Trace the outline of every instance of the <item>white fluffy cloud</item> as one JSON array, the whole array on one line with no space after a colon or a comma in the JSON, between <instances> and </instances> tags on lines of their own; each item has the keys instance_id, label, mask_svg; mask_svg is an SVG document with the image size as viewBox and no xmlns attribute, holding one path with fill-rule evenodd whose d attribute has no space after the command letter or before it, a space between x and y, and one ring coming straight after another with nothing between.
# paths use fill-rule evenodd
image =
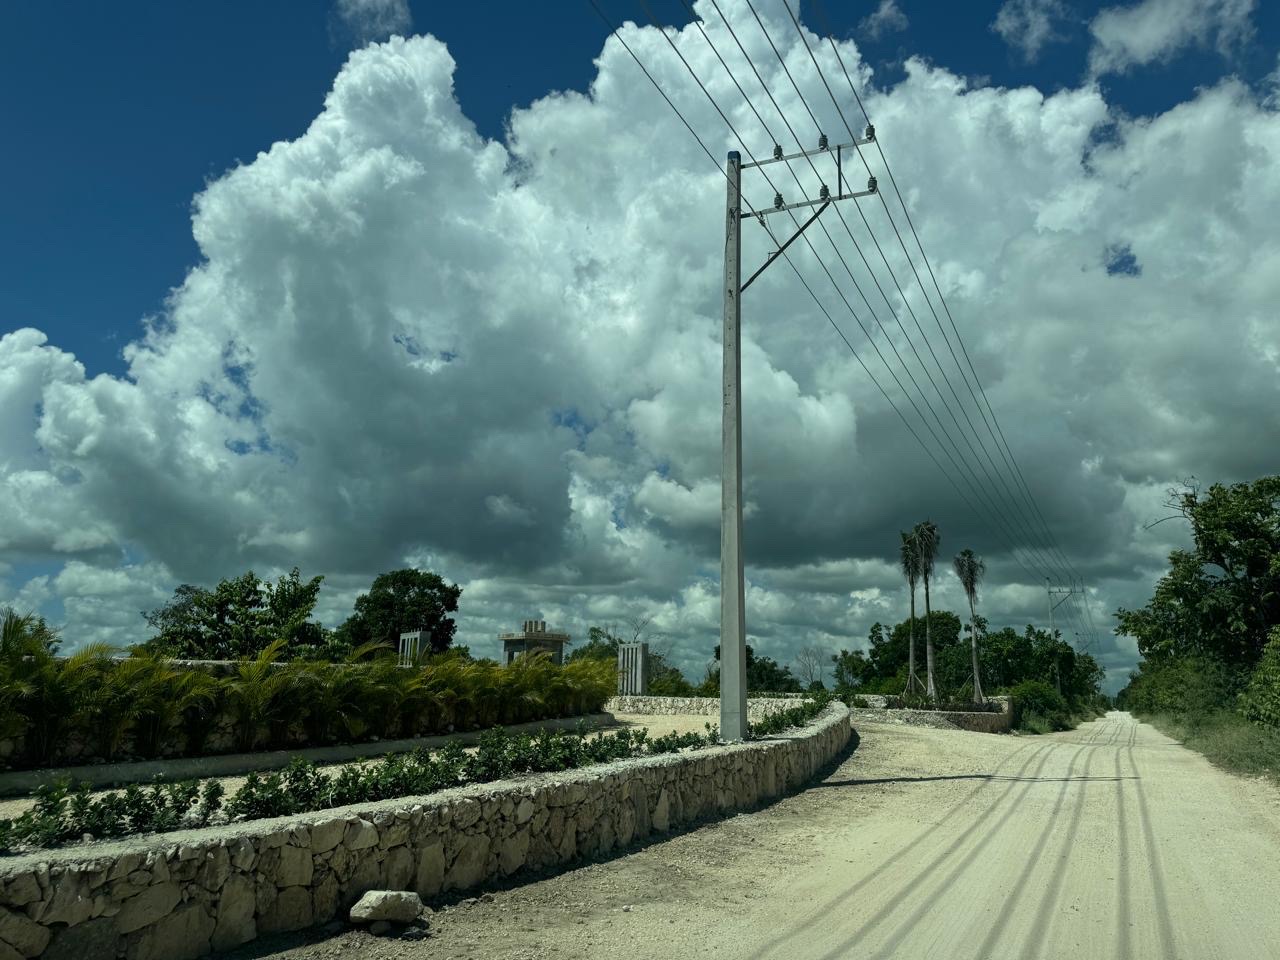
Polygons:
<instances>
[{"instance_id":1,"label":"white fluffy cloud","mask_svg":"<svg viewBox=\"0 0 1280 960\"><path fill-rule=\"evenodd\" d=\"M906 30L909 25L908 19L895 0L880 0L879 6L859 23L859 31L873 39L878 39L888 33L898 32Z\"/></svg>"},{"instance_id":2,"label":"white fluffy cloud","mask_svg":"<svg viewBox=\"0 0 1280 960\"><path fill-rule=\"evenodd\" d=\"M1008 44L1018 50L1027 62L1034 62L1045 45L1061 38L1058 31L1058 24L1068 16L1067 10L1062 0L1006 0L998 10L996 19L991 26Z\"/></svg>"},{"instance_id":3,"label":"white fluffy cloud","mask_svg":"<svg viewBox=\"0 0 1280 960\"><path fill-rule=\"evenodd\" d=\"M127 377L93 376L35 329L40 318L14 318L0 352L0 597L44 608L77 639L134 640L146 610L181 582L209 583L247 569L327 574L319 612L332 624L377 572L413 562L463 583L460 640L491 654L497 632L536 615L572 629L647 612L684 666L698 673L717 640L720 300L724 182L615 40L605 44L590 91L553 94L513 112L506 143L482 139L452 96L453 60L438 40L417 36L353 52L310 129L216 180L196 199L193 228L205 259L173 294L167 312L127 349ZM852 42L842 45L1003 429L1059 543L1091 583L1095 616L1143 600L1178 533L1169 523L1144 531L1166 485L1185 475L1236 480L1274 470L1280 380L1274 307L1280 270L1280 118L1244 87L1227 80L1162 115L1138 121L1115 116L1098 89L972 88L945 68L910 59L900 84L877 88ZM749 630L756 649L785 660L802 645L857 646L871 622L902 617L906 599L893 568L898 530L928 515L943 529L943 557L970 545L989 560L985 613L996 623L1044 622L1043 589L918 447L783 263L749 290L743 312ZM736 147L657 31L629 25L624 35L718 155ZM772 146L697 31L685 28L676 42L752 144ZM779 2L762 12L827 133L843 129ZM911 413L808 251L797 244L794 260L896 401ZM794 123L806 114L745 7L738 31ZM863 208L905 287L911 277L876 201ZM711 8L706 28L742 78L749 75ZM1132 645L1108 639L1104 659L1118 678L1133 660ZM744 262L761 263L768 241L756 227L745 233ZM870 286L838 220L823 216L862 283ZM958 588L942 575L939 602L961 605ZM1115 250L1125 250L1135 270L1107 272ZM877 265L856 210L843 213ZM772 198L763 182L746 181L758 203ZM817 55L831 77L841 76L829 49ZM843 275L821 232L814 246Z\"/></svg>"},{"instance_id":4,"label":"white fluffy cloud","mask_svg":"<svg viewBox=\"0 0 1280 960\"><path fill-rule=\"evenodd\" d=\"M1211 46L1226 57L1253 33L1251 19L1256 0L1143 0L1130 6L1104 8L1089 25L1095 42L1090 53L1090 69L1094 75L1124 71L1132 67L1168 59L1190 45Z\"/></svg>"}]
</instances>

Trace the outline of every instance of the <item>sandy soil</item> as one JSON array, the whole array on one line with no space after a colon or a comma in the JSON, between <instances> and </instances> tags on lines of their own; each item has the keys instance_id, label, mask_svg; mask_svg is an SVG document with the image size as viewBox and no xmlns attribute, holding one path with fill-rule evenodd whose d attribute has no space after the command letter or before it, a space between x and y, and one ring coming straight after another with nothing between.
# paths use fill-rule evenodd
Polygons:
<instances>
[{"instance_id":1,"label":"sandy soil","mask_svg":"<svg viewBox=\"0 0 1280 960\"><path fill-rule=\"evenodd\" d=\"M376 939L361 931L260 942L234 956L280 960L455 958L642 958L707 957L802 960L932 958L1243 960L1280 955L1280 793L1269 785L1231 777L1126 713L1114 713L1071 732L1045 737L1005 737L924 728L861 724L862 746L822 782L764 810L701 828L606 862L437 911L426 940Z\"/></svg>"},{"instance_id":2,"label":"sandy soil","mask_svg":"<svg viewBox=\"0 0 1280 960\"><path fill-rule=\"evenodd\" d=\"M691 732L705 733L705 723L718 719L713 717L684 715L664 716L629 714L613 714L614 722L592 725L593 730L615 730L623 728L647 728L651 736L655 737L674 732L684 733ZM0 818L16 818L32 806L33 801L30 796L0 799ZM244 785L246 777L241 775L217 778L221 781L228 798ZM321 764L319 768L324 771L333 772L355 761L346 761L335 764ZM104 789L93 792L93 796L119 791ZM270 775L271 770L259 771L259 777ZM379 758L374 758L368 763L377 763ZM466 748L470 752L475 748Z\"/></svg>"}]
</instances>

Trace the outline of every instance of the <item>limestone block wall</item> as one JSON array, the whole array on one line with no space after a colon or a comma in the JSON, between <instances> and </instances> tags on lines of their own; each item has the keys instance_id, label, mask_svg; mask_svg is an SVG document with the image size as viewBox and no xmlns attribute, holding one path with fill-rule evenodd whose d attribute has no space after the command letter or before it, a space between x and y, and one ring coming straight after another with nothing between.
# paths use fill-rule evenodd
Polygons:
<instances>
[{"instance_id":1,"label":"limestone block wall","mask_svg":"<svg viewBox=\"0 0 1280 960\"><path fill-rule=\"evenodd\" d=\"M604 708L606 712L615 713L661 715L705 715L711 717L719 717L720 703L719 698L689 697L617 696L606 701ZM791 698L752 698L748 700L748 720L758 720L777 712L802 705L806 701L801 697Z\"/></svg>"},{"instance_id":2,"label":"limestone block wall","mask_svg":"<svg viewBox=\"0 0 1280 960\"><path fill-rule=\"evenodd\" d=\"M608 852L684 824L762 804L801 786L847 747L851 730L847 708L833 704L811 725L788 735L688 753L648 757L503 783L469 786L433 795L337 809L298 817L256 821L33 854L0 861L0 959L44 957L48 960L181 960L232 948L269 932L299 929L333 920L369 889L411 889L426 897L469 889L528 870L545 869Z\"/></svg>"}]
</instances>

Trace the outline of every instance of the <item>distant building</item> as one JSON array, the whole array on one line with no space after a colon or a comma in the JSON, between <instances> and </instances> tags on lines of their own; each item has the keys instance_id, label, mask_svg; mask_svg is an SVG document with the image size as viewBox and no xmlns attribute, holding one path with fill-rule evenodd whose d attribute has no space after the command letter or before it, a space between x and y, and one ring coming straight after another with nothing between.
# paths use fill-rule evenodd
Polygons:
<instances>
[{"instance_id":1,"label":"distant building","mask_svg":"<svg viewBox=\"0 0 1280 960\"><path fill-rule=\"evenodd\" d=\"M557 632L548 630L546 621L530 620L523 623L522 632L500 634L499 638L503 645L503 664L511 664L517 656L534 652L547 652L555 664L563 663L565 646L570 642L570 636L566 633Z\"/></svg>"}]
</instances>

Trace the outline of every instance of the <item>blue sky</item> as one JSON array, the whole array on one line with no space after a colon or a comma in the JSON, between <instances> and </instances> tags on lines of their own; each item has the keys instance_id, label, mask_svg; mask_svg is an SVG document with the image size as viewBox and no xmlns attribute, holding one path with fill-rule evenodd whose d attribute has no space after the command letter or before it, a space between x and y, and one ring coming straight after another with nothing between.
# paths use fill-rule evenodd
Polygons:
<instances>
[{"instance_id":1,"label":"blue sky","mask_svg":"<svg viewBox=\"0 0 1280 960\"><path fill-rule=\"evenodd\" d=\"M652 615L686 669L699 676L718 629L720 184L701 152L584 0L460 5L393 0L109 4L50 0L0 5L0 106L6 121L0 239L0 602L43 611L79 641L136 642L140 610L156 607L182 582L210 585L243 572L325 574L318 614L333 625L380 571L421 564L465 585L459 637L478 651L523 618L547 619L581 636L589 625ZM990 400L1054 536L1090 584L1093 614L1105 635L1115 608L1142 605L1186 530L1158 524L1167 487L1186 476L1233 481L1274 472L1280 297L1280 10L1251 0L993 0L984 3L822 2L848 59L875 71L863 94ZM856 647L872 624L904 617L897 532L930 515L949 550L971 547L989 560L984 610L997 623L1046 623L1044 583L1018 559L1033 543L1002 538L930 461L887 407L894 397L921 431L929 422L903 380L929 343L924 330L866 332L819 252L879 287L908 264L862 259L837 233L798 255L817 302L783 269L756 286L744 325L749 623L754 647L785 662L799 646ZM706 42L727 50L729 25L752 36L765 82L795 117L810 104L837 123L781 0L754 0L784 53L804 65L791 88L743 0L700 0L709 36L690 26L680 0L649 0L697 71L749 131L757 124ZM656 29L627 33L684 113L718 151L737 147ZM1102 653L1114 687L1137 658L1130 638L1107 637ZM842 322L857 349L893 344L884 367L861 368L831 334ZM648 22L641 0L597 0L615 21ZM870 203L863 226L888 238L885 210ZM934 599L957 610L965 602L947 576ZM825 17L807 0L800 18L818 32ZM743 257L763 258L761 235L750 236Z\"/></svg>"},{"instance_id":2,"label":"blue sky","mask_svg":"<svg viewBox=\"0 0 1280 960\"><path fill-rule=\"evenodd\" d=\"M161 310L165 296L199 260L189 218L190 200L207 182L280 140L299 137L316 114L354 40L328 8L315 0L227 1L215 4L144 0L122 6L90 0L47 0L0 7L0 85L8 148L0 152L0 181L8 185L0 225L3 327L36 326L95 372L123 373L122 347L140 334L143 317ZM487 137L502 138L508 112L554 90L587 88L606 29L585 0L552 3L496 2L479 18L476 5L431 3L410 1L415 31L443 38L458 64L455 88L464 111ZM991 28L1001 3L899 1L907 26L878 35L859 27L877 4L826 1L821 8L838 34L856 37L883 81L899 76L904 55L922 55L980 83L1036 86L1046 92L1079 83L1086 70L1090 21L1102 3L1067 3L1053 41L1030 64ZM1280 5L1269 3L1254 11L1254 37L1227 58L1204 46L1190 45L1170 61L1102 79L1109 102L1134 115L1151 115L1165 110L1230 71L1254 84L1275 69L1280 38ZM616 20L648 21L637 0L603 0L602 7ZM690 18L677 0L654 0L652 7L664 22L685 24ZM809 24L821 23L804 4Z\"/></svg>"}]
</instances>

